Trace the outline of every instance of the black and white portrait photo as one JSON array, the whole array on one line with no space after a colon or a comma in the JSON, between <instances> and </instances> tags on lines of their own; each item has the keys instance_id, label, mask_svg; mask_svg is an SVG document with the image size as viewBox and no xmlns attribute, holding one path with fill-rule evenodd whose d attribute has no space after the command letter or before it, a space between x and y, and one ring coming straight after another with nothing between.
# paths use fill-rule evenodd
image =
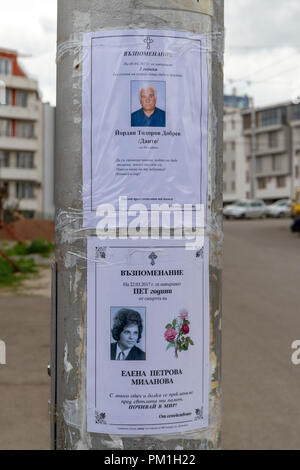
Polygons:
<instances>
[{"instance_id":1,"label":"black and white portrait photo","mask_svg":"<svg viewBox=\"0 0 300 470\"><path fill-rule=\"evenodd\" d=\"M145 345L145 321L146 309L142 307L131 308L127 307L111 307L111 347L110 356L111 360L125 360L129 361L146 360Z\"/></svg>"}]
</instances>

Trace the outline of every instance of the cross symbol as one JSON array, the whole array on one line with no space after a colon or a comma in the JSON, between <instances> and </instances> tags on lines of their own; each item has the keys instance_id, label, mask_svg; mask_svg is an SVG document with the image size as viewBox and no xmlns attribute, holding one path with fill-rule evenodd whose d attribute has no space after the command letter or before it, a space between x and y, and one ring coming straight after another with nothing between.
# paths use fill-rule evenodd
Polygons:
<instances>
[{"instance_id":1,"label":"cross symbol","mask_svg":"<svg viewBox=\"0 0 300 470\"><path fill-rule=\"evenodd\" d=\"M144 40L144 41L147 45L147 49L149 50L150 48L150 44L154 42L153 39L152 40L150 36L147 36Z\"/></svg>"},{"instance_id":2,"label":"cross symbol","mask_svg":"<svg viewBox=\"0 0 300 470\"><path fill-rule=\"evenodd\" d=\"M158 258L156 254L154 252L150 254L149 259L151 259L151 265L154 266L155 264L155 260Z\"/></svg>"}]
</instances>

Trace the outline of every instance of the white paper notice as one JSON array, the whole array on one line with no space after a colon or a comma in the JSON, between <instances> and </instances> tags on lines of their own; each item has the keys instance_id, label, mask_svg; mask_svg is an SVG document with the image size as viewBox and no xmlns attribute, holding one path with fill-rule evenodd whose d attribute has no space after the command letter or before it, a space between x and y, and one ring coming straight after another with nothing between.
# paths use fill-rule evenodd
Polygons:
<instances>
[{"instance_id":1,"label":"white paper notice","mask_svg":"<svg viewBox=\"0 0 300 470\"><path fill-rule=\"evenodd\" d=\"M208 114L208 89L206 43L205 37L195 34L171 31L137 30L112 31L84 34L83 91L83 202L85 217L85 225L95 225L96 211L100 204L113 204L117 210L120 197L127 196L128 202L144 204L149 209L152 204L205 204L207 187L207 136Z\"/></svg>"},{"instance_id":2,"label":"white paper notice","mask_svg":"<svg viewBox=\"0 0 300 470\"><path fill-rule=\"evenodd\" d=\"M120 434L156 434L188 431L208 427L209 367L209 306L208 245L197 251L188 251L182 242L141 242L137 245L132 241L111 241L105 246L97 239L91 237L88 241L88 285L87 289L88 311L87 358L88 362L87 383L88 431L95 433Z\"/></svg>"}]
</instances>

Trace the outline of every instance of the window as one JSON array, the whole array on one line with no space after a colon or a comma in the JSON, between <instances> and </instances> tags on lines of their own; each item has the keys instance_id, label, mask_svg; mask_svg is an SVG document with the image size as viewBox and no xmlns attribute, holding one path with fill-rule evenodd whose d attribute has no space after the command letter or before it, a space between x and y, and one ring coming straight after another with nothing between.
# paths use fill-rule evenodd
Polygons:
<instances>
[{"instance_id":1,"label":"window","mask_svg":"<svg viewBox=\"0 0 300 470\"><path fill-rule=\"evenodd\" d=\"M262 158L257 158L256 161L256 171L257 173L261 173L263 169L262 160Z\"/></svg>"},{"instance_id":2,"label":"window","mask_svg":"<svg viewBox=\"0 0 300 470\"><path fill-rule=\"evenodd\" d=\"M281 156L273 156L272 159L272 171L278 171L282 170L282 160Z\"/></svg>"},{"instance_id":3,"label":"window","mask_svg":"<svg viewBox=\"0 0 300 470\"><path fill-rule=\"evenodd\" d=\"M0 119L0 136L11 136L12 134L12 120Z\"/></svg>"},{"instance_id":4,"label":"window","mask_svg":"<svg viewBox=\"0 0 300 470\"><path fill-rule=\"evenodd\" d=\"M231 147L232 147L232 151L235 151L236 146L235 142L232 142Z\"/></svg>"},{"instance_id":5,"label":"window","mask_svg":"<svg viewBox=\"0 0 300 470\"><path fill-rule=\"evenodd\" d=\"M251 129L251 114L248 114L243 116L243 128L244 130Z\"/></svg>"},{"instance_id":6,"label":"window","mask_svg":"<svg viewBox=\"0 0 300 470\"><path fill-rule=\"evenodd\" d=\"M19 152L17 155L17 168L31 169L34 168L34 154L31 152Z\"/></svg>"},{"instance_id":7,"label":"window","mask_svg":"<svg viewBox=\"0 0 300 470\"><path fill-rule=\"evenodd\" d=\"M232 192L235 192L236 188L236 185L234 180L231 184L231 188Z\"/></svg>"},{"instance_id":8,"label":"window","mask_svg":"<svg viewBox=\"0 0 300 470\"><path fill-rule=\"evenodd\" d=\"M34 197L33 183L27 182L17 182L16 185L16 195L18 199L33 199Z\"/></svg>"},{"instance_id":9,"label":"window","mask_svg":"<svg viewBox=\"0 0 300 470\"><path fill-rule=\"evenodd\" d=\"M266 189L266 178L259 178L258 181L258 189Z\"/></svg>"},{"instance_id":10,"label":"window","mask_svg":"<svg viewBox=\"0 0 300 470\"><path fill-rule=\"evenodd\" d=\"M298 178L299 178L299 165L296 165L295 168L295 177Z\"/></svg>"},{"instance_id":11,"label":"window","mask_svg":"<svg viewBox=\"0 0 300 470\"><path fill-rule=\"evenodd\" d=\"M235 161L232 161L231 164L232 170L235 171L236 165Z\"/></svg>"},{"instance_id":12,"label":"window","mask_svg":"<svg viewBox=\"0 0 300 470\"><path fill-rule=\"evenodd\" d=\"M26 138L33 138L34 136L34 125L33 123L17 122L16 131L16 135L17 137Z\"/></svg>"},{"instance_id":13,"label":"window","mask_svg":"<svg viewBox=\"0 0 300 470\"><path fill-rule=\"evenodd\" d=\"M12 73L12 64L11 60L2 58L0 58L0 75L11 75Z\"/></svg>"},{"instance_id":14,"label":"window","mask_svg":"<svg viewBox=\"0 0 300 470\"><path fill-rule=\"evenodd\" d=\"M227 191L227 187L226 182L223 182L223 191L226 192Z\"/></svg>"},{"instance_id":15,"label":"window","mask_svg":"<svg viewBox=\"0 0 300 470\"><path fill-rule=\"evenodd\" d=\"M269 148L276 148L278 145L278 132L269 132L268 135L268 142Z\"/></svg>"},{"instance_id":16,"label":"window","mask_svg":"<svg viewBox=\"0 0 300 470\"><path fill-rule=\"evenodd\" d=\"M280 122L280 109L276 108L275 109L271 109L267 110L261 112L261 125L264 126L268 126L281 123Z\"/></svg>"},{"instance_id":17,"label":"window","mask_svg":"<svg viewBox=\"0 0 300 470\"><path fill-rule=\"evenodd\" d=\"M5 92L6 96L5 103L7 105L12 105L12 90L7 88L6 88Z\"/></svg>"},{"instance_id":18,"label":"window","mask_svg":"<svg viewBox=\"0 0 300 470\"><path fill-rule=\"evenodd\" d=\"M28 94L26 92L18 91L16 93L16 106L25 107L27 107L27 102Z\"/></svg>"},{"instance_id":19,"label":"window","mask_svg":"<svg viewBox=\"0 0 300 470\"><path fill-rule=\"evenodd\" d=\"M0 95L1 93L0 100L0 104L5 105L12 105L12 90L5 87L6 86L1 87L1 81L0 83Z\"/></svg>"},{"instance_id":20,"label":"window","mask_svg":"<svg viewBox=\"0 0 300 470\"><path fill-rule=\"evenodd\" d=\"M0 150L0 167L6 167L6 168L10 166L9 157L9 152L7 151Z\"/></svg>"},{"instance_id":21,"label":"window","mask_svg":"<svg viewBox=\"0 0 300 470\"><path fill-rule=\"evenodd\" d=\"M232 120L231 123L232 130L235 130L235 120Z\"/></svg>"},{"instance_id":22,"label":"window","mask_svg":"<svg viewBox=\"0 0 300 470\"><path fill-rule=\"evenodd\" d=\"M250 175L248 169L246 172L246 182L249 183L250 181Z\"/></svg>"},{"instance_id":23,"label":"window","mask_svg":"<svg viewBox=\"0 0 300 470\"><path fill-rule=\"evenodd\" d=\"M286 178L285 176L281 176L276 178L276 184L277 188L282 188L286 187Z\"/></svg>"},{"instance_id":24,"label":"window","mask_svg":"<svg viewBox=\"0 0 300 470\"><path fill-rule=\"evenodd\" d=\"M292 106L292 120L300 120L300 104L299 104Z\"/></svg>"}]
</instances>

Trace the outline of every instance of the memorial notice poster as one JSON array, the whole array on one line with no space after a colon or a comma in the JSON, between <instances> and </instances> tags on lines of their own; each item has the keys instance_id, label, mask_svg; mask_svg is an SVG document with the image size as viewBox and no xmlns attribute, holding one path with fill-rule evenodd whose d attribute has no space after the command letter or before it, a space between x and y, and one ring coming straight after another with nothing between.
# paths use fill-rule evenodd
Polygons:
<instances>
[{"instance_id":1,"label":"memorial notice poster","mask_svg":"<svg viewBox=\"0 0 300 470\"><path fill-rule=\"evenodd\" d=\"M102 204L112 204L117 211L120 198L126 197L128 204L144 204L148 211L153 204L205 204L207 189L207 151L208 95L207 50L205 36L186 32L146 30L111 30L84 34L83 72L83 203L86 226L95 226L97 208Z\"/></svg>"},{"instance_id":2,"label":"memorial notice poster","mask_svg":"<svg viewBox=\"0 0 300 470\"><path fill-rule=\"evenodd\" d=\"M197 250L186 250L183 241L128 241L116 240L104 242L90 237L88 241L88 283L87 288L88 310L87 357L87 387L88 431L94 433L137 435L172 433L197 430L208 426L209 366L209 307L208 244Z\"/></svg>"}]
</instances>

